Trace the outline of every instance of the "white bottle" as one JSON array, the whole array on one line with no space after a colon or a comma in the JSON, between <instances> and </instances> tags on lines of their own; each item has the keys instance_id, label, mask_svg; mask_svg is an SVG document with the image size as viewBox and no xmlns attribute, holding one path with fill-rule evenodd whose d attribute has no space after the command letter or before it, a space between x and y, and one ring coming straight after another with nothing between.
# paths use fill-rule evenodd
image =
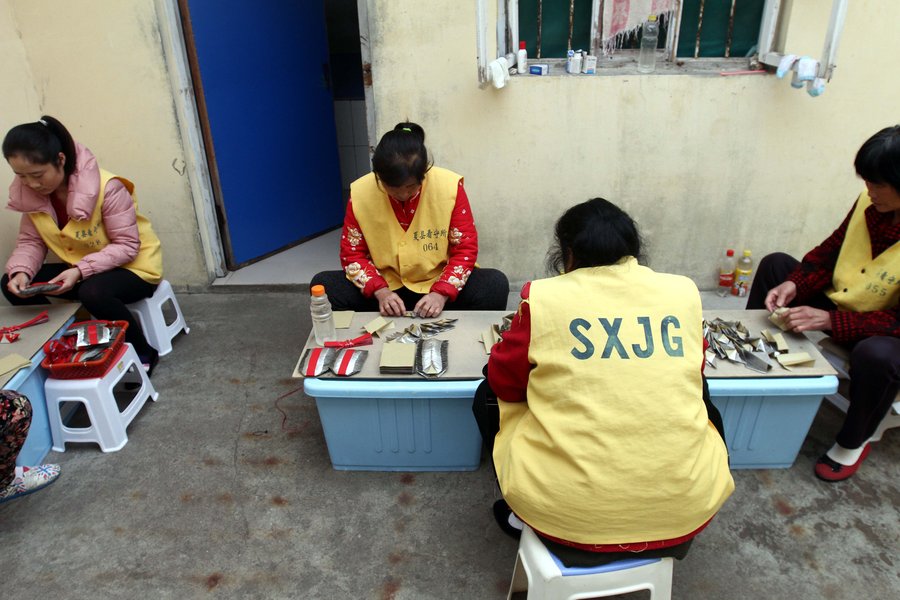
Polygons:
<instances>
[{"instance_id":1,"label":"white bottle","mask_svg":"<svg viewBox=\"0 0 900 600\"><path fill-rule=\"evenodd\" d=\"M718 296L725 297L730 294L734 283L736 265L736 261L733 249L728 249L725 256L721 261L719 267L719 274L717 292Z\"/></svg>"},{"instance_id":2,"label":"white bottle","mask_svg":"<svg viewBox=\"0 0 900 600\"><path fill-rule=\"evenodd\" d=\"M324 286L320 285L315 285L311 287L310 309L314 335L317 345L323 346L325 341L334 340L336 336L335 331L335 325L331 305L326 295Z\"/></svg>"},{"instance_id":3,"label":"white bottle","mask_svg":"<svg viewBox=\"0 0 900 600\"><path fill-rule=\"evenodd\" d=\"M656 60L656 52L658 43L659 25L656 15L650 15L643 26L638 63L638 71L642 73L650 73L654 71Z\"/></svg>"},{"instance_id":4,"label":"white bottle","mask_svg":"<svg viewBox=\"0 0 900 600\"><path fill-rule=\"evenodd\" d=\"M528 74L527 61L527 57L526 42L522 40L519 45L519 49L517 53L516 66L518 74Z\"/></svg>"}]
</instances>

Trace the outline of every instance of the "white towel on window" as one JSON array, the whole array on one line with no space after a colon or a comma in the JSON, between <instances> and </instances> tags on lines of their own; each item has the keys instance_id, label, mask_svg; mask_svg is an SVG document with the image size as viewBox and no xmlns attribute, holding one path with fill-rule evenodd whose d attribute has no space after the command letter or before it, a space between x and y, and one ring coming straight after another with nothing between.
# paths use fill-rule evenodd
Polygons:
<instances>
[{"instance_id":1,"label":"white towel on window","mask_svg":"<svg viewBox=\"0 0 900 600\"><path fill-rule=\"evenodd\" d=\"M605 0L603 5L602 26L602 45L604 53L608 54L613 51L617 43L626 38L637 34L649 15L654 14L658 16L660 20L667 19L672 16L675 6L675 0Z\"/></svg>"}]
</instances>

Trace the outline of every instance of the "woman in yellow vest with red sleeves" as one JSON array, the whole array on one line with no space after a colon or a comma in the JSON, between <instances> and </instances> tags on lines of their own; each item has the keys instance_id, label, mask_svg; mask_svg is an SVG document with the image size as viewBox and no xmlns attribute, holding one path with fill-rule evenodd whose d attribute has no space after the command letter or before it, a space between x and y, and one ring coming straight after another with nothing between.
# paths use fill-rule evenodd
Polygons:
<instances>
[{"instance_id":1,"label":"woman in yellow vest with red sleeves","mask_svg":"<svg viewBox=\"0 0 900 600\"><path fill-rule=\"evenodd\" d=\"M49 304L47 295L80 301L96 319L127 321L126 341L132 344L149 372L158 362L158 353L146 340L139 324L125 305L152 296L162 278L162 260L160 243L148 220L137 212L133 183L100 168L90 150L74 141L67 129L56 118L45 116L38 121L13 127L3 139L3 154L16 176L10 187L9 209L22 213L15 249L7 262L0 286L5 297L13 305ZM56 284L55 288L35 293L27 289L37 283ZM43 264L48 251L52 251L63 262Z\"/></svg>"},{"instance_id":2,"label":"woman in yellow vest with red sleeves","mask_svg":"<svg viewBox=\"0 0 900 600\"><path fill-rule=\"evenodd\" d=\"M870 450L869 439L890 409L900 389L900 125L883 129L868 139L857 152L854 164L857 175L864 180L866 187L840 226L821 244L806 254L801 263L784 253L769 254L761 261L748 298L747 308L775 310L780 307L790 307L783 318L792 331L827 331L835 341L850 349L850 407L834 444L818 461L813 472L821 479L832 482L847 479L857 471Z\"/></svg>"},{"instance_id":3,"label":"woman in yellow vest with red sleeves","mask_svg":"<svg viewBox=\"0 0 900 600\"><path fill-rule=\"evenodd\" d=\"M695 536L706 527L734 489L717 410L711 405L702 372L704 357L700 295L694 283L686 277L656 272L639 264L640 238L634 221L613 203L597 198L571 208L556 222L556 249L551 254L550 267L561 275L531 282L522 289L522 301L510 327L491 351L483 385L473 407L492 456L503 499L493 505L498 524L510 535L519 536L523 522L530 527L566 566L594 566L626 558L670 556L683 558ZM499 408L499 429L495 438L483 403L495 395Z\"/></svg>"},{"instance_id":4,"label":"woman in yellow vest with red sleeves","mask_svg":"<svg viewBox=\"0 0 900 600\"><path fill-rule=\"evenodd\" d=\"M435 317L445 309L462 310L505 310L509 292L508 280L502 271L477 267L478 237L471 209L463 184L463 177L449 170L432 166L424 143L425 131L416 123L402 122L381 138L372 158L373 172L353 182L342 233L340 253L342 271L328 271L316 274L310 285L323 285L334 308L338 310L377 311L384 315L400 316L408 310L422 317Z\"/></svg>"}]
</instances>

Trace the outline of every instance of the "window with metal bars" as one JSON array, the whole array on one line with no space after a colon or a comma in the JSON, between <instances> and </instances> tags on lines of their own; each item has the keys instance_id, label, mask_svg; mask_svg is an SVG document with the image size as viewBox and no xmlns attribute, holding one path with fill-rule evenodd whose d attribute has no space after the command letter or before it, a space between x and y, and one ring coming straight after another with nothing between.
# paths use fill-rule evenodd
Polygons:
<instances>
[{"instance_id":1,"label":"window with metal bars","mask_svg":"<svg viewBox=\"0 0 900 600\"><path fill-rule=\"evenodd\" d=\"M678 3L671 19L662 19L659 38L659 48L666 50L666 58L713 58L746 57L755 52L759 35L765 0L684 0ZM525 41L529 56L535 59L565 57L568 50L588 50L595 55L613 55L617 52L637 49L640 45L640 29L632 35L619 36L608 53L603 51L601 41L605 36L602 20L597 17L603 12L604 0L507 0L506 10L515 14L519 40L512 39L514 31L507 30L507 48L516 49L520 39Z\"/></svg>"}]
</instances>

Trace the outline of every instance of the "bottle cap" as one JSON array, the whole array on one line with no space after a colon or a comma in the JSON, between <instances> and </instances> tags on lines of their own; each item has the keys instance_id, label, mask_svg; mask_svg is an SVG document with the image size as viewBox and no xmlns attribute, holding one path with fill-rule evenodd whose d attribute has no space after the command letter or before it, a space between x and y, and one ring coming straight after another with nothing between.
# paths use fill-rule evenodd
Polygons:
<instances>
[{"instance_id":1,"label":"bottle cap","mask_svg":"<svg viewBox=\"0 0 900 600\"><path fill-rule=\"evenodd\" d=\"M657 21L657 15L653 14L652 14L648 16L648 21L654 22Z\"/></svg>"},{"instance_id":2,"label":"bottle cap","mask_svg":"<svg viewBox=\"0 0 900 600\"><path fill-rule=\"evenodd\" d=\"M747 249L746 248L743 252L743 256L747 257L752 255L752 254L751 250Z\"/></svg>"},{"instance_id":3,"label":"bottle cap","mask_svg":"<svg viewBox=\"0 0 900 600\"><path fill-rule=\"evenodd\" d=\"M521 40L519 44L519 48L522 49L526 49L526 41L522 40Z\"/></svg>"},{"instance_id":4,"label":"bottle cap","mask_svg":"<svg viewBox=\"0 0 900 600\"><path fill-rule=\"evenodd\" d=\"M311 295L316 296L321 296L325 295L325 289L323 285L315 285L311 287L310 292L311 290Z\"/></svg>"},{"instance_id":5,"label":"bottle cap","mask_svg":"<svg viewBox=\"0 0 900 600\"><path fill-rule=\"evenodd\" d=\"M730 257L733 256L734 256L734 250L732 249L728 249L726 255Z\"/></svg>"}]
</instances>

